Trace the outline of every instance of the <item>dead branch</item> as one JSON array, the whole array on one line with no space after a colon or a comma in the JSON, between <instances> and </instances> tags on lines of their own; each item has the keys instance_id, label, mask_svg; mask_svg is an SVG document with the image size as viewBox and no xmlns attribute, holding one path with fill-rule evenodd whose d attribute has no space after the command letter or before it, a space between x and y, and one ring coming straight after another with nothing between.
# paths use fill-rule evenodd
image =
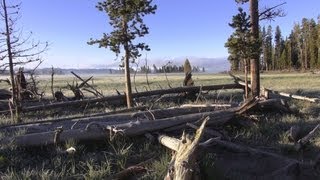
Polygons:
<instances>
[{"instance_id":1,"label":"dead branch","mask_svg":"<svg viewBox=\"0 0 320 180\"><path fill-rule=\"evenodd\" d=\"M81 78L80 76L75 73L71 71L72 74L77 78L83 82L83 84L84 84L89 87L93 90L99 95L102 97L104 97L103 94L102 94L98 91L92 86L89 84L88 85L88 81L92 78L88 78L90 79L86 81Z\"/></svg>"},{"instance_id":2,"label":"dead branch","mask_svg":"<svg viewBox=\"0 0 320 180\"><path fill-rule=\"evenodd\" d=\"M316 132L320 127L320 124L319 124L305 136L299 140L298 141L296 145L295 144L295 149L299 151L300 150L315 136Z\"/></svg>"}]
</instances>

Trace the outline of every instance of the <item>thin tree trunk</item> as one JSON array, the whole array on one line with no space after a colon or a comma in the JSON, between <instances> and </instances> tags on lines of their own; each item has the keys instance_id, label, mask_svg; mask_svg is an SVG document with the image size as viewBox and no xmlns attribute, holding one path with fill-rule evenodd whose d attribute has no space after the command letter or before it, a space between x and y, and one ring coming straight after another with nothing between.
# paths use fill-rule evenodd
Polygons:
<instances>
[{"instance_id":1,"label":"thin tree trunk","mask_svg":"<svg viewBox=\"0 0 320 180\"><path fill-rule=\"evenodd\" d=\"M259 96L260 92L260 82L259 63L259 57L257 51L254 56L250 59L250 63L251 69L250 67L251 72L251 76L252 96ZM251 17L250 22L251 20L251 25L252 39L255 41L259 39L259 19L258 4L258 0L250 0L250 9Z\"/></svg>"},{"instance_id":2,"label":"thin tree trunk","mask_svg":"<svg viewBox=\"0 0 320 180\"><path fill-rule=\"evenodd\" d=\"M12 119L15 120L20 121L19 115L20 113L19 109L19 104L17 96L17 92L16 85L14 77L13 60L11 45L10 33L11 35L8 19L8 17L9 19L7 10L6 1L4 0L2 0L3 3L4 15L6 30L6 40L7 48L9 63L10 75L12 90L12 99L13 105L15 109L15 117L12 116Z\"/></svg>"},{"instance_id":3,"label":"thin tree trunk","mask_svg":"<svg viewBox=\"0 0 320 180\"><path fill-rule=\"evenodd\" d=\"M130 66L129 61L130 57L130 53L128 45L128 43L127 41L124 45L125 55L124 63L125 69L126 88L126 97L127 107L130 108L132 107L132 89L131 85L130 70ZM127 21L125 16L123 16L122 24L124 32L124 35L126 35L128 27L127 26Z\"/></svg>"}]
</instances>

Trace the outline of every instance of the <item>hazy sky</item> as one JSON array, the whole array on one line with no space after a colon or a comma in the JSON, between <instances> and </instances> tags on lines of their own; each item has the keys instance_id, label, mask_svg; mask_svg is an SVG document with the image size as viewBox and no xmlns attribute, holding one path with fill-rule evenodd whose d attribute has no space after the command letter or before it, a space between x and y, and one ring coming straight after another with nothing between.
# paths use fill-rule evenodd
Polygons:
<instances>
[{"instance_id":1,"label":"hazy sky","mask_svg":"<svg viewBox=\"0 0 320 180\"><path fill-rule=\"evenodd\" d=\"M111 30L108 24L108 19L105 13L99 11L94 7L99 0L30 0L26 1L22 1L21 18L19 23L25 32L32 31L36 40L46 41L50 42L50 50L43 55L45 62L42 66L49 67L52 65L56 67L72 67L79 68L90 67L90 65L99 64L103 66L114 63L115 55L107 49L87 45L87 41L91 38L100 38L103 32L110 32ZM177 57L205 57L212 58L228 56L227 50L224 48L224 44L232 32L232 30L228 25L233 15L237 13L238 5L232 0L153 0L158 6L156 14L146 17L145 22L150 28L150 34L145 37L142 41L146 42L151 46L151 51L147 52L148 59L152 60L163 59L169 59ZM288 16L282 18L278 18L273 22L266 21L260 25L280 25L283 35L287 35L293 26L294 22L300 22L303 17L310 18L316 18L320 13L320 0L287 0L287 4L282 7ZM266 7L264 5L273 6L281 3L285 0L260 0L260 8ZM143 51L143 59L147 54Z\"/></svg>"}]
</instances>

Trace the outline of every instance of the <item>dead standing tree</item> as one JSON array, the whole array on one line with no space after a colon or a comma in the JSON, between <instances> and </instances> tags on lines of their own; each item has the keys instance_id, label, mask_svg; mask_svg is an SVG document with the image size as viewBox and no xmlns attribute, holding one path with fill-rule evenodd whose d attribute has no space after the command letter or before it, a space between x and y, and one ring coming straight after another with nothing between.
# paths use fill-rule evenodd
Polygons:
<instances>
[{"instance_id":1,"label":"dead standing tree","mask_svg":"<svg viewBox=\"0 0 320 180\"><path fill-rule=\"evenodd\" d=\"M2 48L0 51L1 55L1 59L4 63L0 64L0 69L5 70L9 67L12 92L12 104L15 111L15 116L12 112L12 119L19 121L19 117L21 106L21 102L20 95L16 86L20 82L15 82L14 66L22 66L26 64L31 62L40 61L39 55L47 49L48 43L43 44L39 42L34 43L31 39L32 32L27 37L23 37L23 31L17 28L17 23L20 17L19 11L21 4L8 4L7 6L6 0L2 0L0 4L0 12L1 18L4 23L4 30L0 33L2 41L0 47Z\"/></svg>"}]
</instances>

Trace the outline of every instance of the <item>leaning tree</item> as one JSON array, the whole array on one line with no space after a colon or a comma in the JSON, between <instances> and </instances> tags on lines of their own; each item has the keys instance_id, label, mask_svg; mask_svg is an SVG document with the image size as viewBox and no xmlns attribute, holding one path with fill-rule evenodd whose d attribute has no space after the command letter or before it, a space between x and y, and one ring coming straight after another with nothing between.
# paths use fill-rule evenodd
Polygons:
<instances>
[{"instance_id":1,"label":"leaning tree","mask_svg":"<svg viewBox=\"0 0 320 180\"><path fill-rule=\"evenodd\" d=\"M18 25L18 21L21 16L20 13L21 3L15 4L11 2L8 4L5 0L1 0L0 5L0 11L1 25L2 27L0 31L0 72L4 72L9 69L11 89L12 89L12 96L11 100L15 113L15 117L12 112L12 118L21 121L19 116L21 107L21 99L18 84L21 82L17 82L22 79L20 78L15 79L15 75L14 68L23 66L29 63L36 62L42 63L40 56L40 54L47 50L48 46L47 42L43 43L36 41L32 40L32 31L27 36Z\"/></svg>"},{"instance_id":2,"label":"leaning tree","mask_svg":"<svg viewBox=\"0 0 320 180\"><path fill-rule=\"evenodd\" d=\"M98 10L106 13L109 17L109 23L112 27L113 31L108 34L104 33L102 38L97 40L90 39L88 43L89 45L98 44L100 49L102 47L109 49L116 54L117 58L123 51L124 55L121 59L122 63L125 69L126 89L126 96L127 104L128 108L132 107L132 95L130 75L130 71L129 62L134 62L137 58L141 56L140 51L145 50L149 51L151 49L144 43L136 43L136 38L144 36L149 33L149 29L143 21L143 16L150 14L154 14L157 6L152 4L152 0L106 0L102 2L99 2L97 6Z\"/></svg>"}]
</instances>

